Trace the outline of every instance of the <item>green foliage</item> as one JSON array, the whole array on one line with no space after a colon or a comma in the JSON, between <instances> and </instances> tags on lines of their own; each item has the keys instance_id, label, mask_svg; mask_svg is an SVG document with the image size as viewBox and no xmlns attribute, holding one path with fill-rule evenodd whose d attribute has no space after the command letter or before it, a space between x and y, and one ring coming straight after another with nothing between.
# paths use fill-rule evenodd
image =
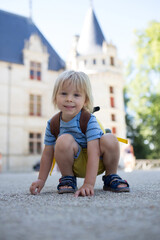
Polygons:
<instances>
[{"instance_id":1,"label":"green foliage","mask_svg":"<svg viewBox=\"0 0 160 240\"><path fill-rule=\"evenodd\" d=\"M145 135L144 137L142 133L141 135L141 124L136 126L134 119L134 117L127 113L126 114L127 133L127 138L131 139L133 144L134 152L137 160L138 159L147 159L150 154L151 154L151 150L148 143L144 140L146 140ZM129 102L129 97L128 99L126 93L124 93L125 104L127 105L127 102Z\"/></svg>"},{"instance_id":2,"label":"green foliage","mask_svg":"<svg viewBox=\"0 0 160 240\"><path fill-rule=\"evenodd\" d=\"M159 146L160 140L160 78L160 22L151 22L146 30L142 31L136 31L137 40L136 45L136 49L137 57L135 61L131 60L128 65L127 69L126 69L128 81L126 85L125 94L125 101L127 108L127 113L126 120L128 128L128 135L132 138L134 142L134 146L135 154L137 158L160 158L160 150Z\"/></svg>"},{"instance_id":3,"label":"green foliage","mask_svg":"<svg viewBox=\"0 0 160 240\"><path fill-rule=\"evenodd\" d=\"M148 28L144 31L136 31L137 39L138 37L137 44L137 53L138 57L137 60L137 64L142 67L147 71L147 70L151 71L150 70L160 71L160 23L154 21L150 23Z\"/></svg>"},{"instance_id":4,"label":"green foliage","mask_svg":"<svg viewBox=\"0 0 160 240\"><path fill-rule=\"evenodd\" d=\"M148 141L151 145L151 148L152 150L148 157L153 158L159 158L160 156L160 149L159 145L160 141L160 94L152 94L148 99L148 107L146 112L145 113L141 113L140 115L143 120L143 123L141 129L141 133Z\"/></svg>"}]
</instances>

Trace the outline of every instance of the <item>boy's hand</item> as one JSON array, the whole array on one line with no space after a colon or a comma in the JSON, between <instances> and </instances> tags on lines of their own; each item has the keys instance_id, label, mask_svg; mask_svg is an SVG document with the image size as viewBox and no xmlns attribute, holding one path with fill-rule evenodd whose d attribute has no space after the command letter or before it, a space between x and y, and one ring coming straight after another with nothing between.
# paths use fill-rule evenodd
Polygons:
<instances>
[{"instance_id":1,"label":"boy's hand","mask_svg":"<svg viewBox=\"0 0 160 240\"><path fill-rule=\"evenodd\" d=\"M35 195L38 194L39 194L45 183L44 180L38 179L38 180L32 183L30 187L30 190L31 194Z\"/></svg>"},{"instance_id":2,"label":"boy's hand","mask_svg":"<svg viewBox=\"0 0 160 240\"><path fill-rule=\"evenodd\" d=\"M81 196L85 197L86 196L93 196L94 194L94 187L90 184L88 184L84 183L80 189L76 191L75 196L76 197Z\"/></svg>"}]
</instances>

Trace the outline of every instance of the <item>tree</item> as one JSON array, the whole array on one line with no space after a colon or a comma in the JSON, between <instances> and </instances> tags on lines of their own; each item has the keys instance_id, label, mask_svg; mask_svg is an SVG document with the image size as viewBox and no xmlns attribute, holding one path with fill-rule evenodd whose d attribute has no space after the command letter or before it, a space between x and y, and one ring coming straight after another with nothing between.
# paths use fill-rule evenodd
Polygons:
<instances>
[{"instance_id":1,"label":"tree","mask_svg":"<svg viewBox=\"0 0 160 240\"><path fill-rule=\"evenodd\" d=\"M149 158L160 158L160 149L159 145L160 141L160 94L152 94L148 99L148 107L146 112L145 113L141 113L140 115L143 120L143 123L141 128L141 132L143 132L143 135L147 140L150 144L150 148L154 151L151 151L148 155Z\"/></svg>"},{"instance_id":2,"label":"tree","mask_svg":"<svg viewBox=\"0 0 160 240\"><path fill-rule=\"evenodd\" d=\"M142 133L141 132L141 124L136 126L134 119L134 118L130 113L129 115L127 111L126 113L126 117L127 131L127 138L131 139L131 141L133 145L134 151L137 160L138 159L146 159L151 153L150 147L149 146L149 142L146 142L146 140ZM127 105L127 102L131 101L127 98L127 94L124 92L125 105Z\"/></svg>"},{"instance_id":3,"label":"tree","mask_svg":"<svg viewBox=\"0 0 160 240\"><path fill-rule=\"evenodd\" d=\"M136 31L136 39L137 37L136 46L136 59L134 62L133 60L129 62L127 70L128 82L126 86L127 99L127 104L128 114L131 115L129 124L133 125L132 133L134 141L134 145L136 157L139 156L149 158L160 158L160 152L158 145L160 141L160 95L160 22L151 22L146 30L142 31ZM141 149L137 148L140 143Z\"/></svg>"},{"instance_id":4,"label":"tree","mask_svg":"<svg viewBox=\"0 0 160 240\"><path fill-rule=\"evenodd\" d=\"M138 36L136 47L137 45L137 51L138 55L137 62L138 65L142 65L144 68L144 69L149 71L153 70L159 73L160 73L160 23L158 22L153 21L149 23L149 27L144 31L136 31L137 38Z\"/></svg>"}]
</instances>

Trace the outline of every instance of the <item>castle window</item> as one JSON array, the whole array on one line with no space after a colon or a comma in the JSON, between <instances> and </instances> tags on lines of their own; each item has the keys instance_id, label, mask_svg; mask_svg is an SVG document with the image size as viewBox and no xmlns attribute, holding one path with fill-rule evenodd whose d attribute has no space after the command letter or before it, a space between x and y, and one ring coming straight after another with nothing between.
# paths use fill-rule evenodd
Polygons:
<instances>
[{"instance_id":1,"label":"castle window","mask_svg":"<svg viewBox=\"0 0 160 240\"><path fill-rule=\"evenodd\" d=\"M113 66L114 66L114 57L111 56L110 59L110 65Z\"/></svg>"},{"instance_id":2,"label":"castle window","mask_svg":"<svg viewBox=\"0 0 160 240\"><path fill-rule=\"evenodd\" d=\"M112 133L115 134L116 134L116 127L112 127Z\"/></svg>"},{"instance_id":3,"label":"castle window","mask_svg":"<svg viewBox=\"0 0 160 240\"><path fill-rule=\"evenodd\" d=\"M87 60L84 60L84 65L88 64L87 63Z\"/></svg>"},{"instance_id":4,"label":"castle window","mask_svg":"<svg viewBox=\"0 0 160 240\"><path fill-rule=\"evenodd\" d=\"M30 96L30 100L29 111L30 115L37 116L41 116L41 96L39 95L35 95L31 94Z\"/></svg>"},{"instance_id":5,"label":"castle window","mask_svg":"<svg viewBox=\"0 0 160 240\"><path fill-rule=\"evenodd\" d=\"M105 65L106 63L105 59L102 59L102 64Z\"/></svg>"},{"instance_id":6,"label":"castle window","mask_svg":"<svg viewBox=\"0 0 160 240\"><path fill-rule=\"evenodd\" d=\"M41 63L35 62L31 61L33 62L30 62L30 79L35 80L41 80Z\"/></svg>"},{"instance_id":7,"label":"castle window","mask_svg":"<svg viewBox=\"0 0 160 240\"><path fill-rule=\"evenodd\" d=\"M114 98L115 97L110 97L110 105L113 109L115 107Z\"/></svg>"},{"instance_id":8,"label":"castle window","mask_svg":"<svg viewBox=\"0 0 160 240\"><path fill-rule=\"evenodd\" d=\"M42 137L41 133L35 133L31 132L30 134L29 132L29 153L32 154L41 154L42 150Z\"/></svg>"},{"instance_id":9,"label":"castle window","mask_svg":"<svg viewBox=\"0 0 160 240\"><path fill-rule=\"evenodd\" d=\"M116 121L115 114L111 114L111 119L112 121Z\"/></svg>"},{"instance_id":10,"label":"castle window","mask_svg":"<svg viewBox=\"0 0 160 240\"><path fill-rule=\"evenodd\" d=\"M93 63L95 66L96 62L96 59L93 59Z\"/></svg>"},{"instance_id":11,"label":"castle window","mask_svg":"<svg viewBox=\"0 0 160 240\"><path fill-rule=\"evenodd\" d=\"M113 86L110 86L109 89L110 94L113 94L114 93L114 89Z\"/></svg>"}]
</instances>

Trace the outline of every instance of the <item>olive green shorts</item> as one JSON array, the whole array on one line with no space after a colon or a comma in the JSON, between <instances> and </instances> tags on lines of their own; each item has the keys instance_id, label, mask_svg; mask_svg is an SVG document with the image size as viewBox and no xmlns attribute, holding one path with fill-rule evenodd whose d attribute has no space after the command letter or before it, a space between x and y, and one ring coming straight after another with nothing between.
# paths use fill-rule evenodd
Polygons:
<instances>
[{"instance_id":1,"label":"olive green shorts","mask_svg":"<svg viewBox=\"0 0 160 240\"><path fill-rule=\"evenodd\" d=\"M75 176L81 178L85 178L86 173L87 157L88 159L87 154L87 149L85 148L86 149L81 149L81 150L78 157L74 159L73 171ZM99 161L99 166L97 175L102 174L105 170L104 164L103 163L101 158Z\"/></svg>"}]
</instances>

